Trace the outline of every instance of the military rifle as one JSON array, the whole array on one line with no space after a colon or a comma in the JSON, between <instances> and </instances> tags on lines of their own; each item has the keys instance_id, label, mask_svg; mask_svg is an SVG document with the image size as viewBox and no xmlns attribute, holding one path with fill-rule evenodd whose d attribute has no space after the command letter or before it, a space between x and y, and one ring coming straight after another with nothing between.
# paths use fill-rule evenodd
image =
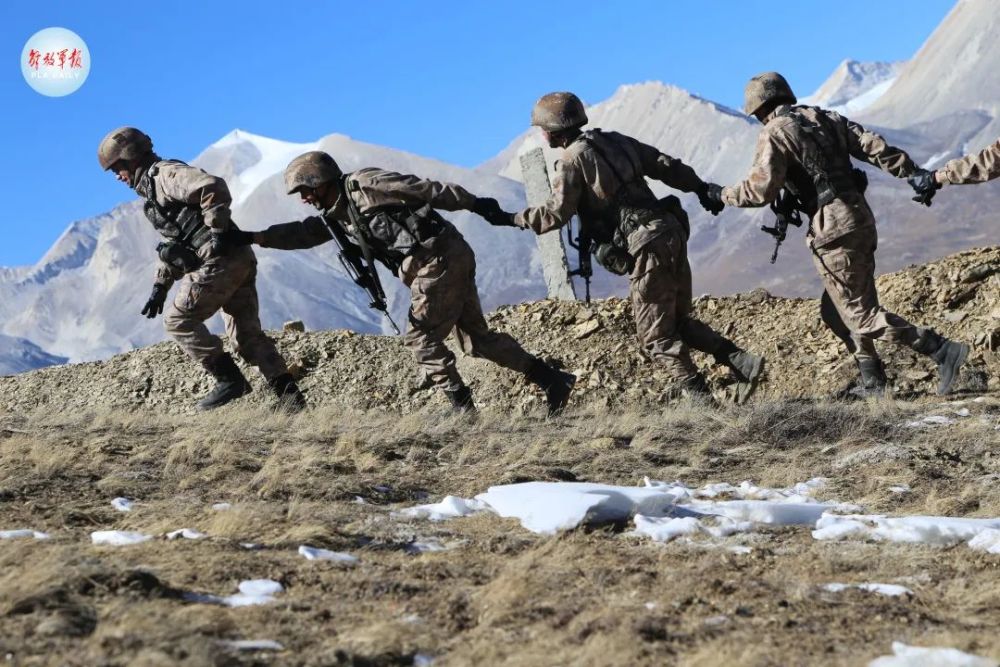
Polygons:
<instances>
[{"instance_id":1,"label":"military rifle","mask_svg":"<svg viewBox=\"0 0 1000 667\"><path fill-rule=\"evenodd\" d=\"M592 253L593 240L588 236L583 233L582 225L578 223L579 231L575 241L573 237L572 220L567 227L567 241L570 247L578 251L578 268L574 270L569 271L568 276L580 276L585 281L585 302L589 304L591 300L590 289L591 280L593 273L591 251Z\"/></svg>"},{"instance_id":2,"label":"military rifle","mask_svg":"<svg viewBox=\"0 0 1000 667\"><path fill-rule=\"evenodd\" d=\"M770 208L776 217L774 227L761 226L761 230L774 237L776 241L774 249L770 259L770 264L775 264L780 247L787 235L787 229L790 224L799 227L804 223L800 215L800 207L797 197L786 189L782 189L776 199L770 204Z\"/></svg>"},{"instance_id":3,"label":"military rifle","mask_svg":"<svg viewBox=\"0 0 1000 667\"><path fill-rule=\"evenodd\" d=\"M401 333L388 311L386 296L377 273L377 269L369 253L363 253L370 256L360 257L357 251L351 253L346 249L353 246L346 233L336 221L332 222L327 219L325 215L320 215L323 222L339 249L338 257L345 270L354 283L363 288L367 293L370 299L369 307L382 312L396 334Z\"/></svg>"}]
</instances>

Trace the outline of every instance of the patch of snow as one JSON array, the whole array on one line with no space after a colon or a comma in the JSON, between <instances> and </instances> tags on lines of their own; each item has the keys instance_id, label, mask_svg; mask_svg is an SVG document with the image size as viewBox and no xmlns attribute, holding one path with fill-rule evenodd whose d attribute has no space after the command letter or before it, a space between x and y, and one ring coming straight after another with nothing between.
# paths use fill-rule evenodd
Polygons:
<instances>
[{"instance_id":1,"label":"patch of snow","mask_svg":"<svg viewBox=\"0 0 1000 667\"><path fill-rule=\"evenodd\" d=\"M134 507L134 501L128 499L123 497L116 497L111 502L112 507L119 512L130 512Z\"/></svg>"},{"instance_id":2,"label":"patch of snow","mask_svg":"<svg viewBox=\"0 0 1000 667\"><path fill-rule=\"evenodd\" d=\"M220 503L216 503L211 506L211 509L215 511L227 511L231 509L232 505L226 502L222 502Z\"/></svg>"},{"instance_id":3,"label":"patch of snow","mask_svg":"<svg viewBox=\"0 0 1000 667\"><path fill-rule=\"evenodd\" d=\"M167 540L174 540L179 538L195 540L201 539L206 537L206 534L194 529L183 528L178 530L173 531L166 534Z\"/></svg>"},{"instance_id":4,"label":"patch of snow","mask_svg":"<svg viewBox=\"0 0 1000 667\"><path fill-rule=\"evenodd\" d=\"M870 662L868 667L998 667L999 663L994 660L972 655L953 648L938 648L909 646L900 642L892 642L893 655L880 657Z\"/></svg>"},{"instance_id":5,"label":"patch of snow","mask_svg":"<svg viewBox=\"0 0 1000 667\"><path fill-rule=\"evenodd\" d=\"M1000 554L1000 530L994 528L990 528L980 532L968 542L968 546L975 550L985 551L992 554Z\"/></svg>"},{"instance_id":6,"label":"patch of snow","mask_svg":"<svg viewBox=\"0 0 1000 667\"><path fill-rule=\"evenodd\" d=\"M50 539L50 535L46 533L29 529L16 529L12 530L0 530L0 539L15 539L32 538L38 540Z\"/></svg>"},{"instance_id":7,"label":"patch of snow","mask_svg":"<svg viewBox=\"0 0 1000 667\"><path fill-rule=\"evenodd\" d=\"M352 555L346 553L330 551L325 549L312 547L305 545L301 545L298 549L298 553L308 560L313 560L334 561L347 564L353 564L357 563L359 559Z\"/></svg>"},{"instance_id":8,"label":"patch of snow","mask_svg":"<svg viewBox=\"0 0 1000 667\"><path fill-rule=\"evenodd\" d=\"M911 489L910 485L904 484L897 485L889 486L889 491L893 493L899 494L908 493Z\"/></svg>"},{"instance_id":9,"label":"patch of snow","mask_svg":"<svg viewBox=\"0 0 1000 667\"><path fill-rule=\"evenodd\" d=\"M96 531L91 533L91 537L93 545L122 546L127 546L142 543L151 540L152 536L137 532L127 531L110 530L106 531Z\"/></svg>"},{"instance_id":10,"label":"patch of snow","mask_svg":"<svg viewBox=\"0 0 1000 667\"><path fill-rule=\"evenodd\" d=\"M413 667L429 667L434 664L434 658L426 654L418 653L413 656Z\"/></svg>"},{"instance_id":11,"label":"patch of snow","mask_svg":"<svg viewBox=\"0 0 1000 667\"><path fill-rule=\"evenodd\" d=\"M405 509L395 513L394 516L408 518L425 519L433 521L439 521L447 519L472 515L489 509L480 499L465 499L454 496L446 496L440 503L421 505Z\"/></svg>"},{"instance_id":12,"label":"patch of snow","mask_svg":"<svg viewBox=\"0 0 1000 667\"><path fill-rule=\"evenodd\" d=\"M861 539L868 538L883 541L949 546L962 542L969 542L986 531L1000 531L1000 519L979 519L925 516L890 517L882 515L843 515L825 514L818 521L812 535L816 540L837 540L849 537ZM980 538L988 543L990 537Z\"/></svg>"},{"instance_id":13,"label":"patch of snow","mask_svg":"<svg viewBox=\"0 0 1000 667\"><path fill-rule=\"evenodd\" d=\"M274 596L280 593L284 590L280 583L269 579L243 580L238 586L239 594L219 598L219 602L230 607L241 607L267 604L274 601Z\"/></svg>"},{"instance_id":14,"label":"patch of snow","mask_svg":"<svg viewBox=\"0 0 1000 667\"><path fill-rule=\"evenodd\" d=\"M831 592L840 592L850 589L856 589L881 595L891 597L898 597L906 595L913 595L913 591L906 587L892 584L872 583L851 584L837 583L829 583L821 587L825 590Z\"/></svg>"},{"instance_id":15,"label":"patch of snow","mask_svg":"<svg viewBox=\"0 0 1000 667\"><path fill-rule=\"evenodd\" d=\"M237 651L283 651L284 647L281 643L274 640L265 639L261 640L224 640L219 643L226 648Z\"/></svg>"}]
</instances>

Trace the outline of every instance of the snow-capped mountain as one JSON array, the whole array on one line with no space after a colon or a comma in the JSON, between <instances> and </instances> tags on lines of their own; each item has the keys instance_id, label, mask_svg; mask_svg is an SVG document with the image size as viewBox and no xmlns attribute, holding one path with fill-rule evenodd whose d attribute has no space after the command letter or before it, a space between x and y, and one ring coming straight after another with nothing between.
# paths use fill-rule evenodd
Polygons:
<instances>
[{"instance_id":1,"label":"snow-capped mountain","mask_svg":"<svg viewBox=\"0 0 1000 667\"><path fill-rule=\"evenodd\" d=\"M67 359L49 354L30 341L8 336L0 335L0 375L10 375L46 366L66 363Z\"/></svg>"},{"instance_id":2,"label":"snow-capped mountain","mask_svg":"<svg viewBox=\"0 0 1000 667\"><path fill-rule=\"evenodd\" d=\"M138 316L151 287L156 236L134 200L98 217L73 223L39 262L31 267L0 269L0 334L26 339L47 352L77 361L98 358L163 339L162 324ZM949 157L980 147L1000 134L1000 88L993 71L1000 54L993 36L1000 25L1000 4L991 0L962 0L912 60L900 65L845 61L808 101L837 108L909 151L918 162L932 166ZM193 162L227 180L234 197L234 219L246 230L310 215L314 212L283 192L281 174L286 163L303 151L318 149L332 153L346 171L372 165L461 184L476 194L495 197L510 211L525 205L517 155L541 143L537 131L527 130L493 159L471 170L334 134L308 144L287 143L236 130L207 148ZM592 126L627 133L691 164L704 179L730 185L746 175L761 125L742 114L669 85L649 82L623 86L609 99L587 107ZM692 236L689 246L696 292L729 293L762 286L782 295L815 295L819 286L802 231L792 229L776 267L768 264L773 239L758 230L771 216L769 210L726 210L716 219L703 212L692 195L681 197L691 216ZM913 204L907 183L870 169L869 199L880 223L880 271L893 270L968 247L996 242L996 211L1000 209L1000 185L944 189L930 209ZM308 251L287 252L258 249L261 310L265 327L274 328L289 319L302 319L310 329L346 327L361 331L388 330L360 292L343 274L331 243ZM495 229L469 212L448 213L476 249L479 266L478 282L485 308L544 296L544 285L533 234L510 229ZM383 276L396 322L403 321L409 297L396 278ZM594 294L625 294L626 282L596 268ZM559 152L545 150L550 165ZM666 186L653 184L658 193L668 192Z\"/></svg>"},{"instance_id":3,"label":"snow-capped mountain","mask_svg":"<svg viewBox=\"0 0 1000 667\"><path fill-rule=\"evenodd\" d=\"M831 75L812 95L800 99L801 104L824 107L849 116L854 115L873 105L895 82L904 63L900 62L861 62L853 60L844 60Z\"/></svg>"}]
</instances>

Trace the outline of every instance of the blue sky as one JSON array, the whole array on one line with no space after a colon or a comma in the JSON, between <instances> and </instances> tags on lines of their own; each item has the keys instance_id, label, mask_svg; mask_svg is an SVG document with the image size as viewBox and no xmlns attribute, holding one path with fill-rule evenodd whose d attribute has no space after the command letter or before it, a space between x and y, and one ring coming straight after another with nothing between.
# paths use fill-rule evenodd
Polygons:
<instances>
[{"instance_id":1,"label":"blue sky","mask_svg":"<svg viewBox=\"0 0 1000 667\"><path fill-rule=\"evenodd\" d=\"M531 103L544 92L568 88L592 104L610 96L620 84L658 79L737 108L746 79L762 70L782 70L799 94L810 94L843 59L894 60L910 58L952 7L953 0L858 0L778 2L758 0L515 1L363 2L52 2L3 2L0 13L0 102L0 180L2 184L4 243L0 243L0 266L33 264L71 221L103 213L132 194L97 167L95 146L107 131L122 124L138 125L152 135L161 155L189 159L234 128L292 141L309 141L334 132L471 167L495 155L528 125ZM52 25L72 29L87 42L93 60L89 79L79 91L65 98L46 98L29 89L20 72L20 51L33 32Z\"/></svg>"}]
</instances>

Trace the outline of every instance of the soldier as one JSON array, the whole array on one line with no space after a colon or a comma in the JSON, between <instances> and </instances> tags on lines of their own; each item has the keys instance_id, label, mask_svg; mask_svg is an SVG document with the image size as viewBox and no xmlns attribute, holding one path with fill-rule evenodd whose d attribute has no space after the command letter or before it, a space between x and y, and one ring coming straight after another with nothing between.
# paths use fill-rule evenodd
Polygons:
<instances>
[{"instance_id":1,"label":"soldier","mask_svg":"<svg viewBox=\"0 0 1000 667\"><path fill-rule=\"evenodd\" d=\"M177 279L182 279L178 293L163 319L166 330L190 357L199 362L218 381L214 389L197 404L200 409L211 410L249 393L252 388L230 355L224 351L221 339L209 332L204 322L221 308L227 334L237 353L249 364L257 366L286 408L301 410L306 402L272 341L261 331L256 285L256 260L251 248L225 247L221 233L236 228L230 216L231 197L225 181L177 160L162 160L153 150L152 139L134 127L121 127L109 133L98 146L99 165L145 198L144 213L165 241L156 246L159 258L153 290L141 313L151 319L162 313L169 289Z\"/></svg>"},{"instance_id":2,"label":"soldier","mask_svg":"<svg viewBox=\"0 0 1000 667\"><path fill-rule=\"evenodd\" d=\"M417 387L442 389L455 410L474 411L472 393L457 371L454 355L444 343L453 330L464 353L484 358L523 374L545 392L550 414L559 411L566 403L576 378L527 353L511 336L490 330L483 315L475 281L476 262L473 252L458 230L435 210L469 210L484 216L501 210L495 199L476 197L458 185L437 182L375 168L365 168L345 175L331 156L318 150L296 157L285 170L286 190L321 211L321 215L252 232L234 230L225 236L234 244L255 243L263 247L283 249L306 249L332 240L336 232L349 261L377 259L411 288L411 301L404 343L413 353L422 375Z\"/></svg>"},{"instance_id":3,"label":"soldier","mask_svg":"<svg viewBox=\"0 0 1000 667\"><path fill-rule=\"evenodd\" d=\"M978 153L949 161L942 168L935 171L919 170L907 180L917 193L914 200L929 206L936 191L946 184L972 184L990 181L1000 176L1000 139Z\"/></svg>"},{"instance_id":4,"label":"soldier","mask_svg":"<svg viewBox=\"0 0 1000 667\"><path fill-rule=\"evenodd\" d=\"M657 201L645 179L647 175L683 192L697 192L702 199L707 186L690 166L630 137L597 129L581 130L588 121L582 101L573 93L557 92L542 96L533 107L531 123L541 128L549 147L565 149L562 159L557 163L550 198L544 205L488 218L492 224L514 226L541 234L556 230L569 223L574 215L580 215L581 236L592 240L598 262L612 273L630 276L630 294L638 338L645 354L666 368L679 391L711 396L707 384L690 357L689 347L712 355L717 363L727 367L737 383L737 402L743 403L755 390L764 367L764 359L741 349L691 315L692 282L687 255L688 219L676 196Z\"/></svg>"},{"instance_id":5,"label":"soldier","mask_svg":"<svg viewBox=\"0 0 1000 667\"><path fill-rule=\"evenodd\" d=\"M877 167L899 178L916 173L917 167L905 152L887 144L883 138L834 112L795 104L797 100L787 82L779 73L769 72L754 77L746 87L744 111L764 123L748 179L736 185L724 188L711 184L707 197L716 203L740 207L760 207L776 201L784 186L797 200L797 206L812 218L807 240L824 287L821 303L821 318L842 340L857 362L860 378L851 393L860 397L884 394L888 382L874 343L875 339L905 345L937 362L940 394L948 394L969 351L968 345L947 339L932 330L917 327L880 306L875 281L875 253L877 238L874 216L864 196L867 177L850 163L852 157Z\"/></svg>"}]
</instances>

